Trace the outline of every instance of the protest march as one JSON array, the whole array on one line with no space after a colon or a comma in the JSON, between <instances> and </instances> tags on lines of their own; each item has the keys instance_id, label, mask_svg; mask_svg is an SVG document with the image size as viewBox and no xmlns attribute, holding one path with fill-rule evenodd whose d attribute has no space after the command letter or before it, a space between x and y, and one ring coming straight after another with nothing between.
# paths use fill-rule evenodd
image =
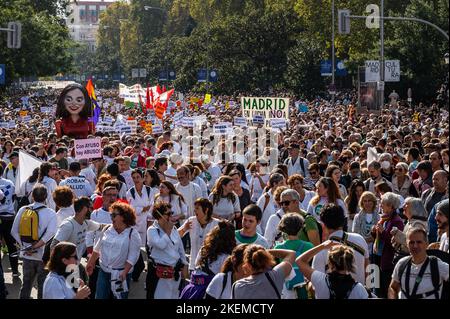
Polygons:
<instances>
[{"instance_id":1,"label":"protest march","mask_svg":"<svg viewBox=\"0 0 450 319\"><path fill-rule=\"evenodd\" d=\"M274 314L281 308L262 300L301 299L306 304L319 299L337 300L398 299L449 299L449 131L448 76L440 88L440 62L430 66L429 75L410 73L421 64L412 57L390 60L398 52L389 48L384 58L384 29L380 30L381 58L367 57L363 68L356 61L358 45L343 38L350 35L349 19L362 18L338 7L338 41L328 42L320 49L323 34L329 35L305 13L321 19L309 1L295 1L291 11L283 9L288 4L269 1L261 9L249 0L246 6L189 1L131 1L71 2L75 20L61 20L62 30L49 20L67 16L50 2L25 2L36 16L56 29L33 33L26 21L12 20L0 31L8 34L7 52L0 54L0 278L0 306L6 299L37 300L65 299L102 300L131 299L180 301L173 313L209 316L220 311L211 306L217 299L224 304L223 313ZM79 42L89 42L88 52L66 42L70 33ZM235 15L239 8L258 20L244 24L248 17ZM79 18L83 27L97 26L92 35L75 26ZM374 46L362 51L378 51L378 42L366 31ZM56 32L67 34L67 39L56 42ZM332 59L320 61L332 48ZM41 56L24 55L31 48ZM391 33L385 46L395 45ZM33 80L22 80L30 74L40 75ZM448 33L433 24L448 40ZM78 76L65 76L74 69ZM204 60L207 68L197 69ZM361 33L357 25L351 32ZM114 50L106 44L117 43ZM34 61L23 65L19 60ZM402 28L395 35L407 33Z\"/></svg>"}]
</instances>

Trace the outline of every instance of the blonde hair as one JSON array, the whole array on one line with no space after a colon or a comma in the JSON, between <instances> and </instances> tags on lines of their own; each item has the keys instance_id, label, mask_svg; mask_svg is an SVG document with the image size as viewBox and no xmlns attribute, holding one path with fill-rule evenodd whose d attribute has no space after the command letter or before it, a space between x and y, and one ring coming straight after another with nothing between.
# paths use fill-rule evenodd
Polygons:
<instances>
[{"instance_id":1,"label":"blonde hair","mask_svg":"<svg viewBox=\"0 0 450 319\"><path fill-rule=\"evenodd\" d=\"M373 202L373 211L369 213L371 213L374 212L377 206L377 199L375 195L371 192L367 191L365 191L361 196L358 204L362 211L363 209L363 203L364 199L368 198L369 199Z\"/></svg>"}]
</instances>

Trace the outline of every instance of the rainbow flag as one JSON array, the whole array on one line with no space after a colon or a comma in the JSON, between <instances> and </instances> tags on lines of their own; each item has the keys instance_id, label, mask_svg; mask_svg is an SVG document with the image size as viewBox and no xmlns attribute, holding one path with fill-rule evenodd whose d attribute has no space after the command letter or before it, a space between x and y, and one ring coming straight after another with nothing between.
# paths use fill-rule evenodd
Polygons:
<instances>
[{"instance_id":1,"label":"rainbow flag","mask_svg":"<svg viewBox=\"0 0 450 319\"><path fill-rule=\"evenodd\" d=\"M86 85L86 89L88 93L88 94L91 99L93 106L92 123L93 121L95 127L98 122L100 117L101 111L100 107L97 102L95 92L95 88L93 84L92 79L89 79Z\"/></svg>"}]
</instances>

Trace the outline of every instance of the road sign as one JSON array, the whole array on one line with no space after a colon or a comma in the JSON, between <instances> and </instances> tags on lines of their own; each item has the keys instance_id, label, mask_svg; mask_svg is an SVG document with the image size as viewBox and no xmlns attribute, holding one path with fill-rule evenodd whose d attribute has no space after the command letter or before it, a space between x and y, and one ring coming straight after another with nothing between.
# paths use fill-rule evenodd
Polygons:
<instances>
[{"instance_id":1,"label":"road sign","mask_svg":"<svg viewBox=\"0 0 450 319\"><path fill-rule=\"evenodd\" d=\"M217 82L217 79L218 75L217 70L210 70L209 73L209 81L212 82Z\"/></svg>"},{"instance_id":2,"label":"road sign","mask_svg":"<svg viewBox=\"0 0 450 319\"><path fill-rule=\"evenodd\" d=\"M320 68L321 76L331 76L332 74L332 64L331 60L322 60L320 64Z\"/></svg>"},{"instance_id":3,"label":"road sign","mask_svg":"<svg viewBox=\"0 0 450 319\"><path fill-rule=\"evenodd\" d=\"M21 48L21 30L22 26L21 22L20 22L14 21L16 22L9 22L8 25L8 29L10 29L13 31L8 31L7 42L7 47L10 48L16 49Z\"/></svg>"},{"instance_id":4,"label":"road sign","mask_svg":"<svg viewBox=\"0 0 450 319\"><path fill-rule=\"evenodd\" d=\"M338 10L338 33L341 34L349 34L350 32L350 10Z\"/></svg>"},{"instance_id":5,"label":"road sign","mask_svg":"<svg viewBox=\"0 0 450 319\"><path fill-rule=\"evenodd\" d=\"M171 71L170 70L168 74L169 78L169 81L174 81L176 78L176 72L172 70Z\"/></svg>"},{"instance_id":6,"label":"road sign","mask_svg":"<svg viewBox=\"0 0 450 319\"><path fill-rule=\"evenodd\" d=\"M4 85L5 83L5 66L4 64L0 64L0 85Z\"/></svg>"},{"instance_id":7,"label":"road sign","mask_svg":"<svg viewBox=\"0 0 450 319\"><path fill-rule=\"evenodd\" d=\"M147 70L144 68L140 68L139 71L139 77L144 78L147 76Z\"/></svg>"},{"instance_id":8,"label":"road sign","mask_svg":"<svg viewBox=\"0 0 450 319\"><path fill-rule=\"evenodd\" d=\"M138 78L139 76L139 69L135 68L131 70L132 76L132 78Z\"/></svg>"},{"instance_id":9,"label":"road sign","mask_svg":"<svg viewBox=\"0 0 450 319\"><path fill-rule=\"evenodd\" d=\"M167 81L168 78L166 70L162 70L161 72L160 70L159 77L159 81Z\"/></svg>"},{"instance_id":10,"label":"road sign","mask_svg":"<svg viewBox=\"0 0 450 319\"><path fill-rule=\"evenodd\" d=\"M206 82L207 78L207 70L205 69L199 69L197 74L197 78L198 82Z\"/></svg>"}]
</instances>

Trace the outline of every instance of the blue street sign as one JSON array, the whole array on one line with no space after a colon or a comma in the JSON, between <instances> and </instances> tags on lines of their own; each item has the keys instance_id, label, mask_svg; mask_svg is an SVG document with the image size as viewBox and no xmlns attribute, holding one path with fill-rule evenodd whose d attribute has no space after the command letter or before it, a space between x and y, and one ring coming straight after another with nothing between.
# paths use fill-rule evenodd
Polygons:
<instances>
[{"instance_id":1,"label":"blue street sign","mask_svg":"<svg viewBox=\"0 0 450 319\"><path fill-rule=\"evenodd\" d=\"M206 82L207 78L207 70L205 69L199 69L197 74L197 78L198 82Z\"/></svg>"},{"instance_id":2,"label":"blue street sign","mask_svg":"<svg viewBox=\"0 0 450 319\"><path fill-rule=\"evenodd\" d=\"M159 81L167 81L168 79L168 75L166 70L163 70L159 72Z\"/></svg>"},{"instance_id":3,"label":"blue street sign","mask_svg":"<svg viewBox=\"0 0 450 319\"><path fill-rule=\"evenodd\" d=\"M332 65L331 60L322 60L320 64L320 68L321 76L331 76L332 74Z\"/></svg>"},{"instance_id":4,"label":"blue street sign","mask_svg":"<svg viewBox=\"0 0 450 319\"><path fill-rule=\"evenodd\" d=\"M4 85L5 83L5 66L4 64L0 64L0 85Z\"/></svg>"},{"instance_id":5,"label":"blue street sign","mask_svg":"<svg viewBox=\"0 0 450 319\"><path fill-rule=\"evenodd\" d=\"M207 69L199 69L197 74L197 78L198 82L207 82L205 81L212 82L217 82L218 74L217 70L213 69L210 69L209 72L209 79L208 77L208 73Z\"/></svg>"},{"instance_id":6,"label":"blue street sign","mask_svg":"<svg viewBox=\"0 0 450 319\"><path fill-rule=\"evenodd\" d=\"M172 70L171 69L168 73L169 81L174 81L176 78L176 72Z\"/></svg>"},{"instance_id":7,"label":"blue street sign","mask_svg":"<svg viewBox=\"0 0 450 319\"><path fill-rule=\"evenodd\" d=\"M347 76L348 72L344 63L344 61L338 60L336 64L336 76Z\"/></svg>"}]
</instances>

